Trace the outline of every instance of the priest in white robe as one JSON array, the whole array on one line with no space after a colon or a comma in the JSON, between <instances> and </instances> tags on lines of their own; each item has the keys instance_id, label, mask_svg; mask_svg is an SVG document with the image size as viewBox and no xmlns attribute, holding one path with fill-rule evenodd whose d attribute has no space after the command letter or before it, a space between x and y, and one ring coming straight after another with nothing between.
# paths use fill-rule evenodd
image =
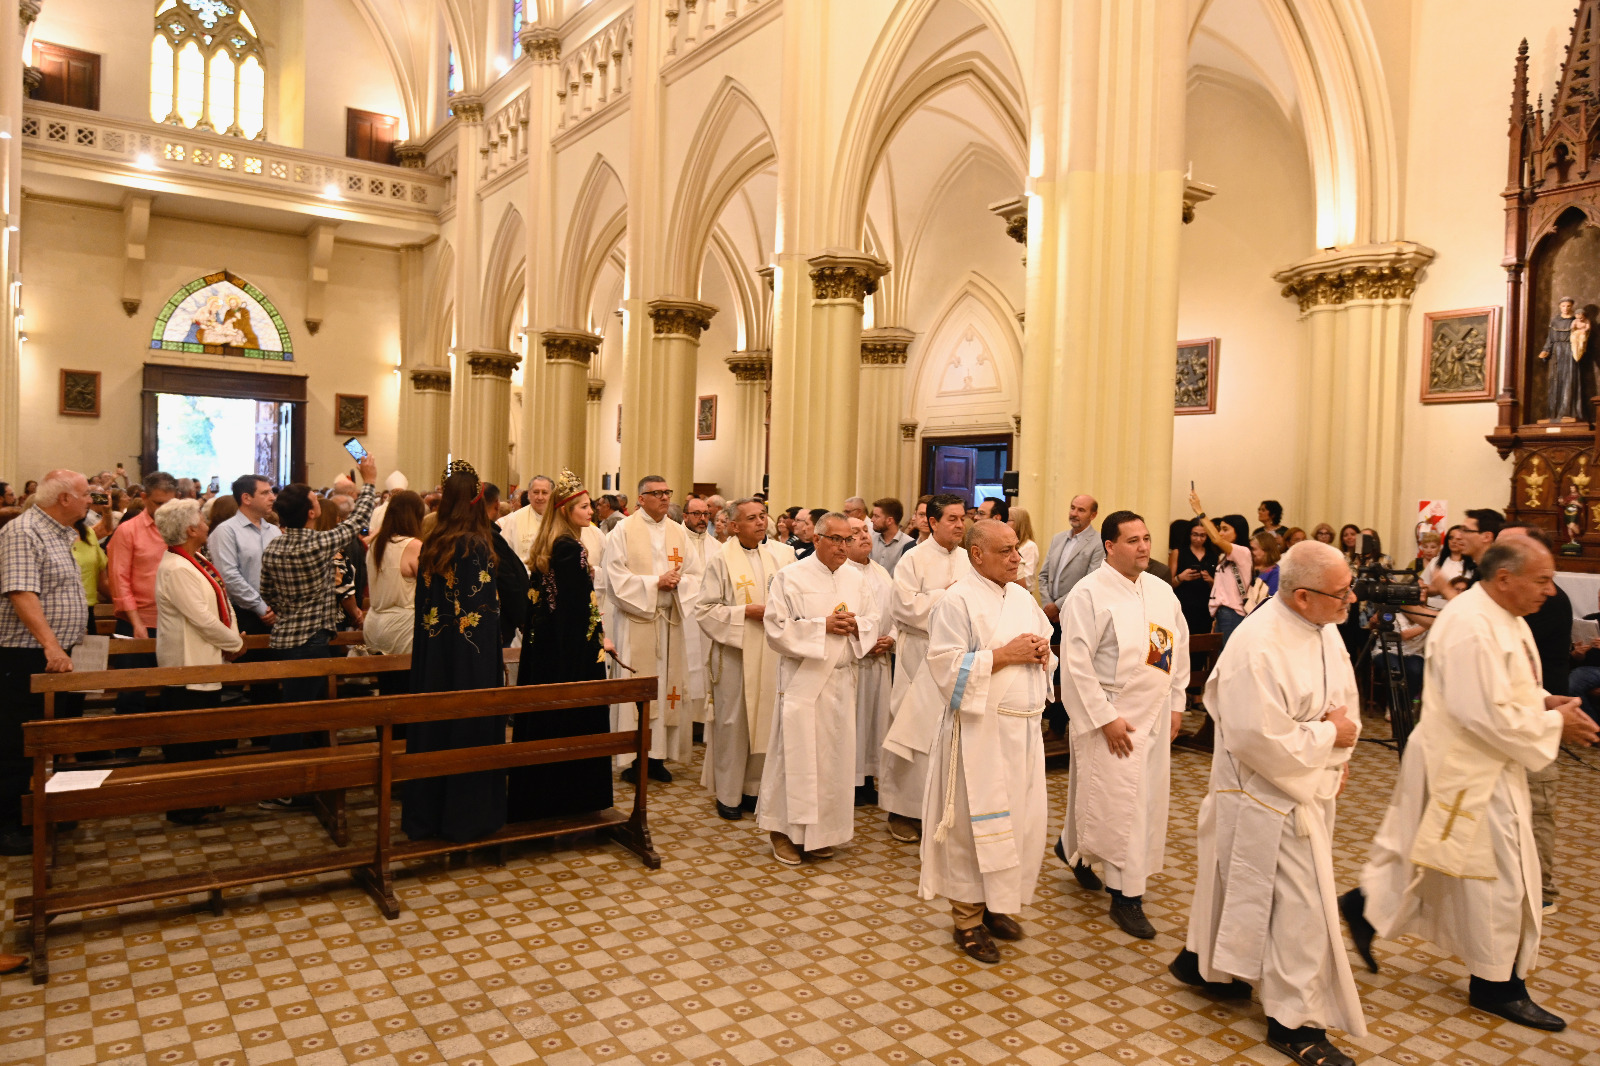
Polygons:
<instances>
[{"instance_id":1,"label":"priest in white robe","mask_svg":"<svg viewBox=\"0 0 1600 1066\"><path fill-rule=\"evenodd\" d=\"M1560 1031L1566 1021L1532 1002L1524 981L1538 959L1542 917L1540 869L1531 823L1527 771L1543 768L1558 756L1560 743L1593 744L1598 730L1575 698L1544 691L1537 648L1523 616L1534 613L1554 591L1552 554L1526 535L1499 539L1477 561L1478 583L1449 602L1436 619L1427 641L1422 714L1402 756L1399 777L1357 889L1341 897L1341 907L1359 951L1375 973L1372 938L1413 934L1460 958L1470 975L1469 1004L1474 1008L1538 1030Z\"/></svg>"},{"instance_id":2,"label":"priest in white robe","mask_svg":"<svg viewBox=\"0 0 1600 1066\"><path fill-rule=\"evenodd\" d=\"M701 568L695 573L687 573L678 593L687 618L692 618L694 606L698 599L706 565L709 561L710 549L720 547L714 536L707 533L712 512L706 500L696 497L685 502L683 509L683 525L690 554L698 556ZM707 664L710 648L700 626L691 622L684 627L688 674L688 713L690 722L707 722L707 701L708 693Z\"/></svg>"},{"instance_id":3,"label":"priest in white robe","mask_svg":"<svg viewBox=\"0 0 1600 1066\"><path fill-rule=\"evenodd\" d=\"M1280 562L1278 593L1245 619L1231 637L1207 682L1204 702L1217 730L1209 787L1199 811L1196 885L1185 948L1168 967L1174 977L1218 997L1248 999L1255 983L1268 1019L1268 1043L1298 1061L1344 1066L1352 1061L1326 1038L1330 1025L1358 1038L1366 1033L1362 1008L1346 954L1338 916L1332 852L1336 805L1360 731L1359 694L1347 651L1337 627L1354 601L1350 570L1341 552L1330 545L1308 541L1293 546Z\"/></svg>"},{"instance_id":4,"label":"priest in white robe","mask_svg":"<svg viewBox=\"0 0 1600 1066\"><path fill-rule=\"evenodd\" d=\"M537 535L554 488L553 480L543 475L535 475L528 483L528 504L498 520L497 524L506 540L526 566L534 539Z\"/></svg>"},{"instance_id":5,"label":"priest in white robe","mask_svg":"<svg viewBox=\"0 0 1600 1066\"><path fill-rule=\"evenodd\" d=\"M617 658L636 676L658 675L658 695L652 706L648 773L652 780L671 782L666 760L686 762L690 756L691 729L687 703L688 687L685 623L690 616L682 597L685 585L696 590L701 576L702 556L691 552L683 527L668 517L672 491L663 478L651 474L639 482L639 508L607 535L602 561L607 595L614 609ZM635 729L638 712L633 704L613 705L614 729ZM618 757L625 779L632 779L631 757Z\"/></svg>"},{"instance_id":6,"label":"priest in white robe","mask_svg":"<svg viewBox=\"0 0 1600 1066\"><path fill-rule=\"evenodd\" d=\"M877 803L876 788L868 785L868 780L878 777L881 748L888 729L892 683L891 658L898 632L893 620L893 584L890 572L872 557L874 543L870 528L863 519L849 518L853 536L848 550L851 565L860 567L872 592L883 630L867 654L858 658L856 773L856 806Z\"/></svg>"},{"instance_id":7,"label":"priest in white robe","mask_svg":"<svg viewBox=\"0 0 1600 1066\"><path fill-rule=\"evenodd\" d=\"M1050 622L1026 588L1015 583L1020 561L1015 532L1002 522L984 519L974 526L970 539L971 571L954 584L932 611L926 671L946 700L923 805L930 822L921 844L920 897L950 899L956 946L978 961L993 963L1001 958L994 939L1019 940L1024 934L1015 916L1033 900L1046 839L1048 811L1041 717L1051 686Z\"/></svg>"},{"instance_id":8,"label":"priest in white robe","mask_svg":"<svg viewBox=\"0 0 1600 1066\"><path fill-rule=\"evenodd\" d=\"M861 569L848 564L847 549L851 536L846 518L830 512L817 521L815 553L780 571L771 583L763 621L770 649L779 655L778 696L757 805L757 825L770 833L774 857L785 865L798 865L804 857L826 859L853 837L857 658L875 643L880 622Z\"/></svg>"},{"instance_id":9,"label":"priest in white robe","mask_svg":"<svg viewBox=\"0 0 1600 1066\"><path fill-rule=\"evenodd\" d=\"M920 840L930 754L944 706L932 681L916 682L926 658L930 613L952 584L971 571L971 563L960 542L965 534L965 504L954 494L934 495L925 507L931 537L906 552L894 569L894 621L900 633L891 703L891 731L905 715L910 720L899 726L903 738L897 750L885 749L880 757L879 806L887 812L889 833L896 840L909 843Z\"/></svg>"},{"instance_id":10,"label":"priest in white robe","mask_svg":"<svg viewBox=\"0 0 1600 1066\"><path fill-rule=\"evenodd\" d=\"M1142 518L1130 511L1117 511L1106 517L1099 533L1106 561L1076 584L1061 611L1061 698L1068 712L1071 764L1065 822L1058 852L1073 866L1102 863L1111 919L1129 936L1152 939L1156 932L1143 912L1142 900L1148 879L1163 869L1170 788L1170 743L1180 728L1190 670L1187 628L1179 601L1168 583L1147 574L1152 538Z\"/></svg>"},{"instance_id":11,"label":"priest in white robe","mask_svg":"<svg viewBox=\"0 0 1600 1066\"><path fill-rule=\"evenodd\" d=\"M710 647L708 673L712 691L712 715L706 726L706 749L702 782L714 793L717 813L726 820L740 820L746 810L755 810L776 699L778 655L767 646L764 621L769 586L779 570L794 558L778 554L765 539L766 509L762 501L749 497L736 501L730 537L711 555L693 614Z\"/></svg>"}]
</instances>

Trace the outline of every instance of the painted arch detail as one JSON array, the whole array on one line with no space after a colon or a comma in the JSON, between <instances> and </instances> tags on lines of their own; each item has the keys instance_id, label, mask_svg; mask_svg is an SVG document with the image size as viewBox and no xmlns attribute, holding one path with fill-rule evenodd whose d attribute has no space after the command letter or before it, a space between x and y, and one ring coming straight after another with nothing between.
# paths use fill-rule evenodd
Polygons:
<instances>
[{"instance_id":1,"label":"painted arch detail","mask_svg":"<svg viewBox=\"0 0 1600 1066\"><path fill-rule=\"evenodd\" d=\"M150 343L151 349L193 354L228 355L267 360L292 361L293 355L292 341L283 317L263 291L230 271L224 270L198 278L173 293L157 316Z\"/></svg>"}]
</instances>

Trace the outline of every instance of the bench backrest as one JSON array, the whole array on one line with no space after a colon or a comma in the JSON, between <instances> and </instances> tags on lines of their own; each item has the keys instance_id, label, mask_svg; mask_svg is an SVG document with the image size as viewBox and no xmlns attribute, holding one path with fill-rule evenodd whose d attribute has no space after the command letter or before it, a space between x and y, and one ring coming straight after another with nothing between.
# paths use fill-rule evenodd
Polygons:
<instances>
[{"instance_id":1,"label":"bench backrest","mask_svg":"<svg viewBox=\"0 0 1600 1066\"><path fill-rule=\"evenodd\" d=\"M218 664L203 666L138 668L31 675L31 692L47 693L107 690L111 691L152 689L168 686L215 683L233 684L307 677L357 676L410 669L410 655L357 656L300 660Z\"/></svg>"}]
</instances>

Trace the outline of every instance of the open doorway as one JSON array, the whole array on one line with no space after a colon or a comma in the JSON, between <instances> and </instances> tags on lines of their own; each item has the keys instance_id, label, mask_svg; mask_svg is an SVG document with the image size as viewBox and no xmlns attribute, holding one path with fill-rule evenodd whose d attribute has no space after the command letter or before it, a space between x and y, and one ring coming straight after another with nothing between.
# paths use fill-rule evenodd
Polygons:
<instances>
[{"instance_id":1,"label":"open doorway","mask_svg":"<svg viewBox=\"0 0 1600 1066\"><path fill-rule=\"evenodd\" d=\"M258 473L279 485L304 479L304 376L146 364L143 395L143 449L140 465L143 472L160 469L179 477L194 477L204 485L214 478L224 487L241 473Z\"/></svg>"},{"instance_id":2,"label":"open doorway","mask_svg":"<svg viewBox=\"0 0 1600 1066\"><path fill-rule=\"evenodd\" d=\"M970 508L989 496L1002 497L1002 474L1010 468L1011 434L963 438L924 438L922 490L925 494L951 493L961 496Z\"/></svg>"}]
</instances>

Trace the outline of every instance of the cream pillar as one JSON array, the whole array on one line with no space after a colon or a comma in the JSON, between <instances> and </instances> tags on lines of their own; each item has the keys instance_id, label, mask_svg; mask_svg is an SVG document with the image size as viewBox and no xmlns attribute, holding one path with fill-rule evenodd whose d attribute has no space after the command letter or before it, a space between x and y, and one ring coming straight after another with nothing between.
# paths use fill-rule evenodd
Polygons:
<instances>
[{"instance_id":1,"label":"cream pillar","mask_svg":"<svg viewBox=\"0 0 1600 1066\"><path fill-rule=\"evenodd\" d=\"M906 517L905 524L910 525L916 501L921 496L921 479L918 431L918 423L914 421L901 421L899 425L898 490L895 495L900 498L905 506Z\"/></svg>"},{"instance_id":2,"label":"cream pillar","mask_svg":"<svg viewBox=\"0 0 1600 1066\"><path fill-rule=\"evenodd\" d=\"M473 96L458 94L449 100L458 124L456 192L454 228L455 259L454 300L456 387L451 395L450 452L456 458L466 458L476 466L481 449L475 446L486 429L473 424L470 360L474 351L497 351L503 340L483 336L481 287L482 206L478 192L481 181L480 151L482 136L483 101ZM507 390L507 404L494 431L503 438L509 414L509 394ZM490 478L483 467L477 467L479 475L497 482L504 479Z\"/></svg>"},{"instance_id":3,"label":"cream pillar","mask_svg":"<svg viewBox=\"0 0 1600 1066\"><path fill-rule=\"evenodd\" d=\"M411 395L407 407L407 415L401 435L402 467L415 491L425 492L439 481L446 466L449 449L449 422L451 391L451 374L448 366L422 366L410 370Z\"/></svg>"},{"instance_id":4,"label":"cream pillar","mask_svg":"<svg viewBox=\"0 0 1600 1066\"><path fill-rule=\"evenodd\" d=\"M1336 527L1349 521L1374 528L1385 544L1395 544L1410 530L1410 513L1399 496L1404 413L1410 399L1404 383L1406 331L1410 300L1421 271L1435 255L1430 249L1407 241L1324 251L1274 275L1283 285L1283 295L1298 300L1309 348L1303 513L1308 524L1327 520Z\"/></svg>"},{"instance_id":5,"label":"cream pillar","mask_svg":"<svg viewBox=\"0 0 1600 1066\"><path fill-rule=\"evenodd\" d=\"M520 31L524 60L528 67L529 123L526 133L530 147L526 205L526 295L530 333L563 319L557 305L559 257L556 239L558 227L555 215L555 151L552 141L558 117L560 34L549 26L528 25ZM551 388L548 359L540 358L530 338L523 370L524 399L522 428L524 480L542 471L555 478L562 466L583 461L582 437L570 441L555 435L553 422L563 417L571 421L577 408L570 382ZM582 465L572 465L574 472L583 470Z\"/></svg>"},{"instance_id":6,"label":"cream pillar","mask_svg":"<svg viewBox=\"0 0 1600 1066\"><path fill-rule=\"evenodd\" d=\"M0 79L0 117L10 138L0 144L0 193L8 226L0 235L0 259L4 265L0 305L4 325L0 325L0 478L19 483L30 478L39 479L48 469L48 458L32 453L24 457L20 447L20 406L22 349L27 347L18 341L24 325L15 316L22 305L18 302L20 259L20 235L8 227L20 224L21 200L21 140L19 136L23 102L23 85L19 69L23 40L29 24L37 17L41 5L35 0L21 0L17 21L0 14L0 56L8 57L14 75Z\"/></svg>"},{"instance_id":7,"label":"cream pillar","mask_svg":"<svg viewBox=\"0 0 1600 1066\"><path fill-rule=\"evenodd\" d=\"M747 350L734 353L725 360L736 381L732 417L733 446L735 459L733 484L722 494L730 500L756 493L762 489L767 465L767 414L771 367L771 351Z\"/></svg>"},{"instance_id":8,"label":"cream pillar","mask_svg":"<svg viewBox=\"0 0 1600 1066\"><path fill-rule=\"evenodd\" d=\"M1059 426L1064 416L1073 419L1073 432L1033 432L1021 437L1019 452L1021 498L1042 537L1066 527L1068 501L1077 493L1094 493L1103 512L1127 507L1143 514L1152 530L1162 530L1167 522L1172 475L1172 412L1177 336L1177 274L1185 168L1184 125L1188 5L1164 0L1036 0L1034 25L1033 154L1027 222L1027 288L1022 420L1029 427Z\"/></svg>"},{"instance_id":9,"label":"cream pillar","mask_svg":"<svg viewBox=\"0 0 1600 1066\"><path fill-rule=\"evenodd\" d=\"M662 299L650 301L646 310L652 325L651 357L639 372L640 389L628 388L628 407L624 412L623 444L624 448L623 475L630 482L651 473L665 477L681 501L690 492L694 473L696 382L699 338L719 309L711 305L691 300Z\"/></svg>"},{"instance_id":10,"label":"cream pillar","mask_svg":"<svg viewBox=\"0 0 1600 1066\"><path fill-rule=\"evenodd\" d=\"M545 358L541 370L546 399L544 410L547 423L544 436L549 443L549 457L541 460L538 468L530 468L530 475L547 471L552 479L563 469L585 471L588 442L588 370L603 338L585 331L571 330L545 330L540 336Z\"/></svg>"},{"instance_id":11,"label":"cream pillar","mask_svg":"<svg viewBox=\"0 0 1600 1066\"><path fill-rule=\"evenodd\" d=\"M464 441L459 451L452 447L455 454L471 463L481 478L506 488L509 474L509 430L511 374L521 360L519 354L503 349L476 349L465 352L468 373Z\"/></svg>"},{"instance_id":12,"label":"cream pillar","mask_svg":"<svg viewBox=\"0 0 1600 1066\"><path fill-rule=\"evenodd\" d=\"M601 443L603 428L602 399L606 385L603 379L589 378L586 383L586 409L584 467L580 473L592 497L602 492L600 488L603 472L600 468Z\"/></svg>"},{"instance_id":13,"label":"cream pillar","mask_svg":"<svg viewBox=\"0 0 1600 1066\"><path fill-rule=\"evenodd\" d=\"M880 327L860 333L859 408L855 493L868 501L898 494L901 478L901 443L897 427L903 406L903 382L908 349L915 337L914 331L901 327Z\"/></svg>"}]
</instances>

